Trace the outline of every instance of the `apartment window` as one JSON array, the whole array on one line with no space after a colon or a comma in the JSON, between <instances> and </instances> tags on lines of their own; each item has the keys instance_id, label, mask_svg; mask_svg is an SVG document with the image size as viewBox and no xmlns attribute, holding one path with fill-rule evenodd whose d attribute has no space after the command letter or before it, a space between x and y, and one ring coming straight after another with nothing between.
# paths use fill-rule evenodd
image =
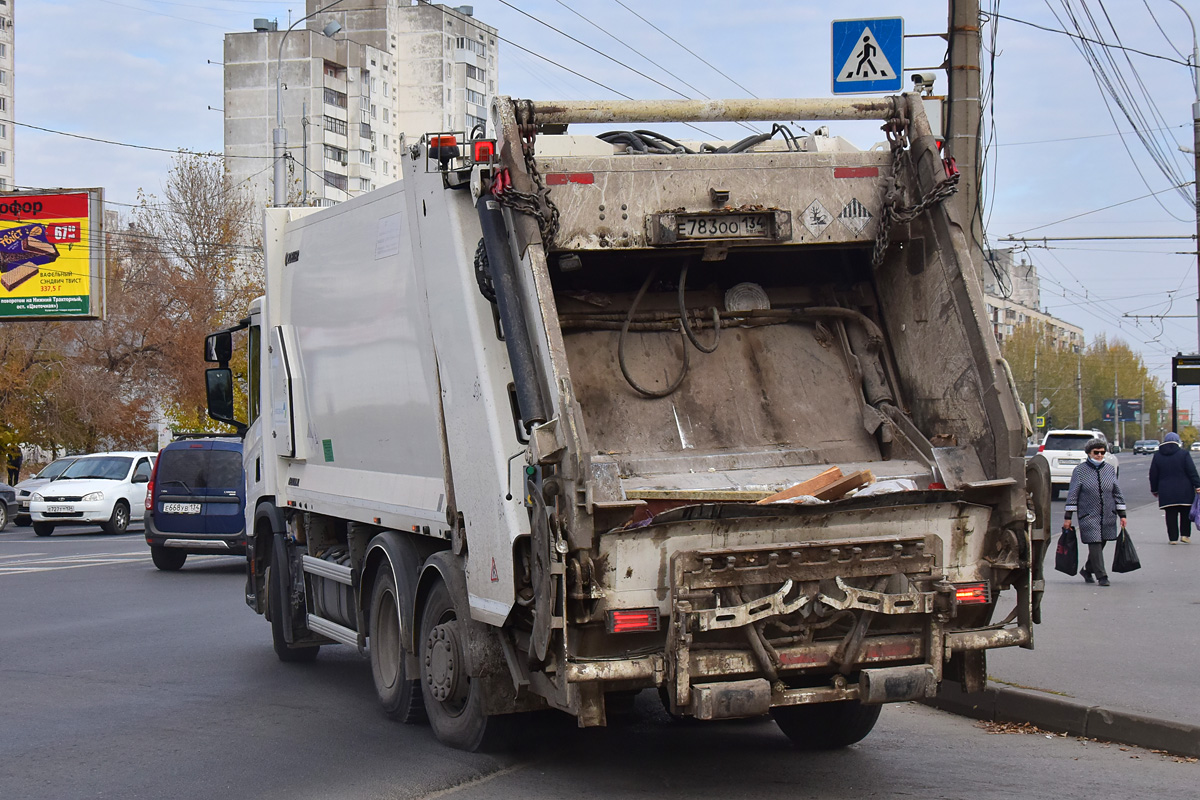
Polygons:
<instances>
[{"instance_id":1,"label":"apartment window","mask_svg":"<svg viewBox=\"0 0 1200 800\"><path fill-rule=\"evenodd\" d=\"M360 110L360 122L364 124L370 124L370 113L369 109L364 106Z\"/></svg>"},{"instance_id":2,"label":"apartment window","mask_svg":"<svg viewBox=\"0 0 1200 800\"><path fill-rule=\"evenodd\" d=\"M486 56L487 52L487 46L482 42L464 37L458 37L456 41L457 48L470 51L482 56Z\"/></svg>"},{"instance_id":3,"label":"apartment window","mask_svg":"<svg viewBox=\"0 0 1200 800\"><path fill-rule=\"evenodd\" d=\"M3 70L0 70L0 85L7 85L7 71Z\"/></svg>"},{"instance_id":4,"label":"apartment window","mask_svg":"<svg viewBox=\"0 0 1200 800\"><path fill-rule=\"evenodd\" d=\"M0 96L0 112L7 112L7 98Z\"/></svg>"},{"instance_id":5,"label":"apartment window","mask_svg":"<svg viewBox=\"0 0 1200 800\"><path fill-rule=\"evenodd\" d=\"M344 80L346 77L346 67L329 61L324 61L324 73L327 77Z\"/></svg>"},{"instance_id":6,"label":"apartment window","mask_svg":"<svg viewBox=\"0 0 1200 800\"><path fill-rule=\"evenodd\" d=\"M0 149L0 165L6 164L6 151Z\"/></svg>"},{"instance_id":7,"label":"apartment window","mask_svg":"<svg viewBox=\"0 0 1200 800\"><path fill-rule=\"evenodd\" d=\"M359 190L363 192L371 191L373 187L369 179L365 178L359 178Z\"/></svg>"},{"instance_id":8,"label":"apartment window","mask_svg":"<svg viewBox=\"0 0 1200 800\"><path fill-rule=\"evenodd\" d=\"M477 126L486 129L486 120L482 118L467 114L465 117L466 126L469 132Z\"/></svg>"},{"instance_id":9,"label":"apartment window","mask_svg":"<svg viewBox=\"0 0 1200 800\"><path fill-rule=\"evenodd\" d=\"M3 58L7 56L7 47L6 43L0 43L0 58Z\"/></svg>"},{"instance_id":10,"label":"apartment window","mask_svg":"<svg viewBox=\"0 0 1200 800\"><path fill-rule=\"evenodd\" d=\"M384 123L388 122L389 116L389 109L385 106L382 112L382 117Z\"/></svg>"},{"instance_id":11,"label":"apartment window","mask_svg":"<svg viewBox=\"0 0 1200 800\"><path fill-rule=\"evenodd\" d=\"M467 78L480 81L484 80L484 71L472 65L467 64L466 67L466 74Z\"/></svg>"},{"instance_id":12,"label":"apartment window","mask_svg":"<svg viewBox=\"0 0 1200 800\"><path fill-rule=\"evenodd\" d=\"M371 103L370 109L370 113L372 120L378 117L377 105Z\"/></svg>"},{"instance_id":13,"label":"apartment window","mask_svg":"<svg viewBox=\"0 0 1200 800\"><path fill-rule=\"evenodd\" d=\"M325 158L336 161L344 165L347 163L347 150L329 145L325 145L324 148Z\"/></svg>"},{"instance_id":14,"label":"apartment window","mask_svg":"<svg viewBox=\"0 0 1200 800\"><path fill-rule=\"evenodd\" d=\"M348 187L348 177L331 172L325 170L323 177L326 184L342 191L347 191Z\"/></svg>"},{"instance_id":15,"label":"apartment window","mask_svg":"<svg viewBox=\"0 0 1200 800\"><path fill-rule=\"evenodd\" d=\"M339 108L347 108L347 95L327 87L324 90L324 103Z\"/></svg>"},{"instance_id":16,"label":"apartment window","mask_svg":"<svg viewBox=\"0 0 1200 800\"><path fill-rule=\"evenodd\" d=\"M7 124L0 124L0 139L7 139Z\"/></svg>"},{"instance_id":17,"label":"apartment window","mask_svg":"<svg viewBox=\"0 0 1200 800\"><path fill-rule=\"evenodd\" d=\"M365 165L370 165L371 159L370 152L366 150L359 150L359 163Z\"/></svg>"},{"instance_id":18,"label":"apartment window","mask_svg":"<svg viewBox=\"0 0 1200 800\"><path fill-rule=\"evenodd\" d=\"M478 105L484 105L486 99L484 94L470 89L466 89L466 98L468 102Z\"/></svg>"},{"instance_id":19,"label":"apartment window","mask_svg":"<svg viewBox=\"0 0 1200 800\"><path fill-rule=\"evenodd\" d=\"M371 127L368 123L360 123L360 138L373 140L373 133Z\"/></svg>"},{"instance_id":20,"label":"apartment window","mask_svg":"<svg viewBox=\"0 0 1200 800\"><path fill-rule=\"evenodd\" d=\"M0 190L6 190L8 187L6 178L0 177Z\"/></svg>"},{"instance_id":21,"label":"apartment window","mask_svg":"<svg viewBox=\"0 0 1200 800\"><path fill-rule=\"evenodd\" d=\"M347 134L347 122L327 115L324 115L324 126L327 131L344 136Z\"/></svg>"}]
</instances>

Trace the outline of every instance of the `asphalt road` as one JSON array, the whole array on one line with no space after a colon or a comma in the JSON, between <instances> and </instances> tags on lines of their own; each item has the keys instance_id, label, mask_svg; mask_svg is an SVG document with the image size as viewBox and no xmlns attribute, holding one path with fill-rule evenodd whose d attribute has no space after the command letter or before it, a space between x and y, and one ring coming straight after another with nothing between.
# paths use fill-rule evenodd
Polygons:
<instances>
[{"instance_id":1,"label":"asphalt road","mask_svg":"<svg viewBox=\"0 0 1200 800\"><path fill-rule=\"evenodd\" d=\"M0 798L41 798L497 798L729 797L748 798L1011 798L1015 796L1194 798L1200 766L1145 751L1054 736L993 734L971 721L912 704L887 707L875 732L859 745L834 753L797 753L770 721L678 725L667 718L652 693L642 693L631 715L606 730L580 730L560 715L546 715L522 724L514 751L499 755L467 754L439 746L426 727L392 724L377 708L368 665L352 647L326 647L313 665L282 665L272 653L268 624L243 605L243 561L233 557L194 557L176 574L155 570L141 535L104 536L91 529L65 529L46 539L12 526L0 534Z\"/></svg>"}]
</instances>

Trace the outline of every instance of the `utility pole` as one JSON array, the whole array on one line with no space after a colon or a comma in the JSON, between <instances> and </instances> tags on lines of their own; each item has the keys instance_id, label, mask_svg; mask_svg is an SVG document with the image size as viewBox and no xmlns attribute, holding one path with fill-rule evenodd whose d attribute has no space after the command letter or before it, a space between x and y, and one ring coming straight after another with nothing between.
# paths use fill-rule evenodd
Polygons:
<instances>
[{"instance_id":1,"label":"utility pole","mask_svg":"<svg viewBox=\"0 0 1200 800\"><path fill-rule=\"evenodd\" d=\"M1193 151L1196 182L1195 189L1195 203L1197 239L1197 283L1198 287L1197 310L1197 327L1198 345L1196 353L1200 354L1200 46L1197 41L1196 28L1189 12L1178 0L1169 0L1181 10L1188 19L1193 35L1193 50L1191 59L1192 75L1195 94L1195 100L1192 105L1193 131Z\"/></svg>"},{"instance_id":2,"label":"utility pole","mask_svg":"<svg viewBox=\"0 0 1200 800\"><path fill-rule=\"evenodd\" d=\"M1082 354L1080 351L1077 355L1077 377L1076 381L1077 385L1078 415L1078 421L1077 428L1082 430L1083 424L1082 380L1082 374L1081 370L1082 358Z\"/></svg>"},{"instance_id":3,"label":"utility pole","mask_svg":"<svg viewBox=\"0 0 1200 800\"><path fill-rule=\"evenodd\" d=\"M1033 363L1033 398L1035 439L1038 432L1038 428L1037 421L1039 417L1040 408L1038 404L1038 346L1040 337L1035 340L1035 349Z\"/></svg>"},{"instance_id":4,"label":"utility pole","mask_svg":"<svg viewBox=\"0 0 1200 800\"><path fill-rule=\"evenodd\" d=\"M1141 424L1141 429L1140 438L1144 440L1146 438L1145 429L1145 421L1144 380L1143 378L1141 389L1141 396L1139 408L1139 417Z\"/></svg>"},{"instance_id":5,"label":"utility pole","mask_svg":"<svg viewBox=\"0 0 1200 800\"><path fill-rule=\"evenodd\" d=\"M979 0L956 0L950 4L948 69L949 92L946 153L955 159L960 173L957 199L972 252L982 253L983 232L979 195L980 176L978 172L979 127L981 119L980 26ZM976 268L982 268L982 263L976 262Z\"/></svg>"},{"instance_id":6,"label":"utility pole","mask_svg":"<svg viewBox=\"0 0 1200 800\"><path fill-rule=\"evenodd\" d=\"M1119 439L1119 400L1118 377L1115 363L1114 366L1114 400L1113 409L1114 441L1120 444Z\"/></svg>"}]
</instances>

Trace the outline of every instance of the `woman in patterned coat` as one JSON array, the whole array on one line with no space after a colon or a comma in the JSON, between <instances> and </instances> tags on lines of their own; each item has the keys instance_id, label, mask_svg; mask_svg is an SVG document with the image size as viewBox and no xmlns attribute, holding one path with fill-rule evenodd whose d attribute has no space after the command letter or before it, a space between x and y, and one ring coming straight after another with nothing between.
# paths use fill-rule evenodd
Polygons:
<instances>
[{"instance_id":1,"label":"woman in patterned coat","mask_svg":"<svg viewBox=\"0 0 1200 800\"><path fill-rule=\"evenodd\" d=\"M1110 586L1103 560L1103 549L1107 541L1117 540L1119 532L1126 527L1126 506L1117 481L1116 469L1104 461L1108 444L1099 438L1088 441L1085 450L1088 458L1073 471L1066 502L1064 527L1071 527L1072 513L1079 513L1079 541L1088 545L1087 565L1079 572L1087 583L1098 581L1100 586Z\"/></svg>"}]
</instances>

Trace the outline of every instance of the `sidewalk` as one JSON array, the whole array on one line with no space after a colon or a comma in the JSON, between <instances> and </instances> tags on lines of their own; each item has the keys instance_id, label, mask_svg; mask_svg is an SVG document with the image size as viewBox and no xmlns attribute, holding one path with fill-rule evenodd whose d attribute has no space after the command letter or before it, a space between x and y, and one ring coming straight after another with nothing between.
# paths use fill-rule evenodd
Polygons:
<instances>
[{"instance_id":1,"label":"sidewalk","mask_svg":"<svg viewBox=\"0 0 1200 800\"><path fill-rule=\"evenodd\" d=\"M1053 551L1047 555L1043 623L1034 629L1034 651L1012 648L988 651L989 688L984 694L964 695L955 684L947 684L933 705L980 718L1034 723L1038 727L1169 751L1182 755L1200 756L1200 535L1193 530L1192 544L1168 546L1162 514L1154 503L1129 510L1128 525L1143 567L1125 575L1110 572L1112 587L1103 588L1053 570ZM1106 563L1110 566L1114 547L1106 547ZM1054 503L1055 514L1061 514L1061 503Z\"/></svg>"}]
</instances>

